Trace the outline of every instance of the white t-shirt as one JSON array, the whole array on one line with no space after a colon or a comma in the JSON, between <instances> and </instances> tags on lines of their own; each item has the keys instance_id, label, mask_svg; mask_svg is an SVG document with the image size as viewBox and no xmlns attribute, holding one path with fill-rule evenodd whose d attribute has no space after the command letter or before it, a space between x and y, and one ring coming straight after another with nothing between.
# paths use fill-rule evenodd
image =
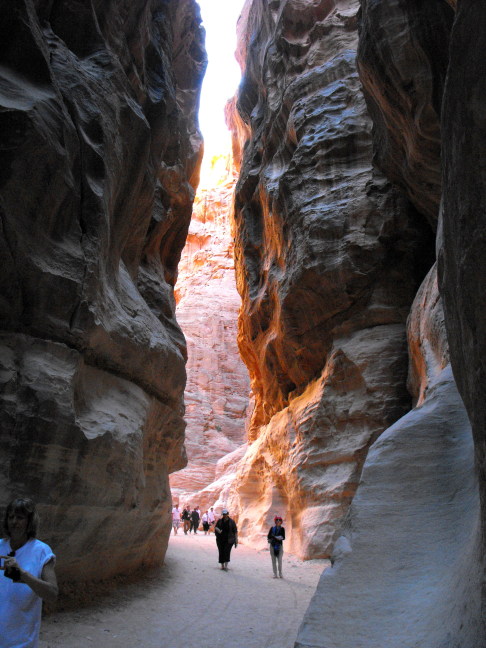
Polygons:
<instances>
[{"instance_id":1,"label":"white t-shirt","mask_svg":"<svg viewBox=\"0 0 486 648\"><path fill-rule=\"evenodd\" d=\"M37 648L41 621L42 599L34 593L28 585L14 582L0 571L0 622L1 644L2 648ZM40 578L44 565L55 557L48 545L36 539L29 539L21 548L15 551L15 558L20 567L32 574L35 578ZM8 555L11 551L9 539L1 539L0 544L0 555Z\"/></svg>"},{"instance_id":2,"label":"white t-shirt","mask_svg":"<svg viewBox=\"0 0 486 648\"><path fill-rule=\"evenodd\" d=\"M215 511L209 511L208 514L208 518L210 523L213 523L215 520L216 516L214 512Z\"/></svg>"},{"instance_id":3,"label":"white t-shirt","mask_svg":"<svg viewBox=\"0 0 486 648\"><path fill-rule=\"evenodd\" d=\"M179 521L180 519L180 512L177 508L173 508L172 513L172 517L173 521Z\"/></svg>"}]
</instances>

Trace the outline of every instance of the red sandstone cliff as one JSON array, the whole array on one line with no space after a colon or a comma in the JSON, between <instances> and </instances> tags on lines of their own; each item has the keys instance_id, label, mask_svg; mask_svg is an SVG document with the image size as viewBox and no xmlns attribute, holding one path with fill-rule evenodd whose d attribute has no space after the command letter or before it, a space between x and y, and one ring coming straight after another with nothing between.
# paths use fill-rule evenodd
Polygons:
<instances>
[{"instance_id":1,"label":"red sandstone cliff","mask_svg":"<svg viewBox=\"0 0 486 648\"><path fill-rule=\"evenodd\" d=\"M240 358L237 346L237 321L240 301L235 284L231 222L232 200L236 179L233 172L229 155L214 160L213 165L197 194L187 240L179 266L179 275L176 287L177 317L187 339L188 353L187 371L188 377L185 394L186 448L188 463L186 468L173 474L170 479L172 493L181 503L198 504L203 508L213 505L219 496L221 485L213 484L219 476L218 461L238 449L246 440L246 414L249 397L249 382L247 370Z\"/></svg>"},{"instance_id":2,"label":"red sandstone cliff","mask_svg":"<svg viewBox=\"0 0 486 648\"><path fill-rule=\"evenodd\" d=\"M2 46L0 105L2 145L0 152L0 358L1 372L0 417L2 504L18 493L32 495L40 504L43 537L57 551L60 577L78 580L107 577L163 560L168 539L171 499L167 474L185 465L183 407L186 343L175 317L174 283L189 224L202 149L196 116L199 90L206 63L199 9L193 0L135 0L129 3L117 0L101 3L21 1L0 7L0 27Z\"/></svg>"}]
</instances>

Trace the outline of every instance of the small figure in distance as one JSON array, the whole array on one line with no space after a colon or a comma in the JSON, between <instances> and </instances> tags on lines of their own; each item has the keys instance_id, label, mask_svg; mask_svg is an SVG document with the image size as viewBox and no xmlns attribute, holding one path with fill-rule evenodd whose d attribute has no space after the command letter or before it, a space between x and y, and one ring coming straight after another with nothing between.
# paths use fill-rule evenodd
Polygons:
<instances>
[{"instance_id":1,"label":"small figure in distance","mask_svg":"<svg viewBox=\"0 0 486 648\"><path fill-rule=\"evenodd\" d=\"M172 525L174 533L174 535L177 535L179 526L180 525L181 515L178 505L177 504L173 507L172 512Z\"/></svg>"},{"instance_id":2,"label":"small figure in distance","mask_svg":"<svg viewBox=\"0 0 486 648\"><path fill-rule=\"evenodd\" d=\"M214 533L214 526L216 522L216 515L213 507L210 507L210 510L208 511L209 531L209 532L213 531Z\"/></svg>"},{"instance_id":3,"label":"small figure in distance","mask_svg":"<svg viewBox=\"0 0 486 648\"><path fill-rule=\"evenodd\" d=\"M197 530L199 526L199 524L200 516L197 508L196 508L192 511L191 516L191 529L189 530L193 530L195 535L196 533L197 535Z\"/></svg>"},{"instance_id":4,"label":"small figure in distance","mask_svg":"<svg viewBox=\"0 0 486 648\"><path fill-rule=\"evenodd\" d=\"M274 526L271 527L267 536L270 547L270 552L272 563L274 578L283 578L282 568L283 548L283 542L285 539L285 530L282 525L283 519L279 516L275 516L274 521ZM277 564L278 566L278 575L277 572Z\"/></svg>"},{"instance_id":5,"label":"small figure in distance","mask_svg":"<svg viewBox=\"0 0 486 648\"><path fill-rule=\"evenodd\" d=\"M55 570L55 556L48 545L36 539L39 519L34 502L28 498L17 498L10 502L5 511L4 524L5 538L0 540L0 643L3 648L15 648L19 646L30 648L37 648L41 621L42 599L52 603L58 597L58 588Z\"/></svg>"},{"instance_id":6,"label":"small figure in distance","mask_svg":"<svg viewBox=\"0 0 486 648\"><path fill-rule=\"evenodd\" d=\"M191 525L190 512L190 506L186 504L184 509L181 515L181 518L183 522L183 530L185 535L187 535Z\"/></svg>"},{"instance_id":7,"label":"small figure in distance","mask_svg":"<svg viewBox=\"0 0 486 648\"><path fill-rule=\"evenodd\" d=\"M222 513L222 517L216 522L215 529L215 533L219 556L218 562L221 564L221 569L227 571L230 558L231 550L233 546L237 547L238 541L237 530L237 526L234 520L230 518L228 509L223 508Z\"/></svg>"},{"instance_id":8,"label":"small figure in distance","mask_svg":"<svg viewBox=\"0 0 486 648\"><path fill-rule=\"evenodd\" d=\"M202 519L201 517L204 533L206 535L207 535L209 531L209 520L208 511L206 510L204 514L203 512Z\"/></svg>"}]
</instances>

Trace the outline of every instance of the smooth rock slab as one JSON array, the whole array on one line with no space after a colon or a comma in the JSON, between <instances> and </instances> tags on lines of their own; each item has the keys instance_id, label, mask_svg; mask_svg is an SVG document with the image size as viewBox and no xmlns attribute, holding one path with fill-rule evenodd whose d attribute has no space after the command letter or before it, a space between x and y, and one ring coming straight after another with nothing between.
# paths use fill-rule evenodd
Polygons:
<instances>
[{"instance_id":1,"label":"smooth rock slab","mask_svg":"<svg viewBox=\"0 0 486 648\"><path fill-rule=\"evenodd\" d=\"M295 648L464 648L481 647L479 586L481 573L477 566L480 545L479 502L471 429L449 365L429 390L424 404L410 412L385 432L371 448L364 467L360 486L349 512L344 535L337 542L333 558L334 567L323 574L299 631Z\"/></svg>"}]
</instances>

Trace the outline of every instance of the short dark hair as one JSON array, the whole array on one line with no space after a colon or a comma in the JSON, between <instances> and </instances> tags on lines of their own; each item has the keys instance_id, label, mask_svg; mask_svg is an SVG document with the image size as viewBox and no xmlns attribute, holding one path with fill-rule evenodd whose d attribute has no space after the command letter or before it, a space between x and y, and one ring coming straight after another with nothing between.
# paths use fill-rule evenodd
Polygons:
<instances>
[{"instance_id":1,"label":"short dark hair","mask_svg":"<svg viewBox=\"0 0 486 648\"><path fill-rule=\"evenodd\" d=\"M10 532L8 524L8 516L12 513L19 513L23 515L27 518L27 525L26 532L28 538L35 538L37 534L39 522L39 516L36 509L36 506L33 500L29 498L16 498L9 503L5 511L4 522L4 527L7 537L10 537Z\"/></svg>"}]
</instances>

